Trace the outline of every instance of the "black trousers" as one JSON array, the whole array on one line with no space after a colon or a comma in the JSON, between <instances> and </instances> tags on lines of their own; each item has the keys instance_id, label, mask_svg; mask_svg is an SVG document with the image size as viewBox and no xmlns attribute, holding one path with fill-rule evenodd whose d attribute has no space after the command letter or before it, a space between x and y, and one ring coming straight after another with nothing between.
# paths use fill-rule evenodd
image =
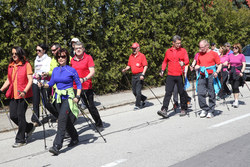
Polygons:
<instances>
[{"instance_id":1,"label":"black trousers","mask_svg":"<svg viewBox=\"0 0 250 167\"><path fill-rule=\"evenodd\" d=\"M165 96L163 101L163 105L161 109L163 110L164 109L168 110L169 102L171 98L174 89L175 83L177 86L178 92L180 96L181 108L182 110L186 110L187 108L187 102L184 91L184 86L182 76L174 76L168 75L166 79L165 92Z\"/></svg>"},{"instance_id":2,"label":"black trousers","mask_svg":"<svg viewBox=\"0 0 250 167\"><path fill-rule=\"evenodd\" d=\"M98 126L103 126L103 123L100 117L100 115L94 103L94 94L92 89L88 89L86 90L82 90L81 93L81 97L83 100L91 115L95 122L95 125ZM76 96L76 94L77 90L74 90Z\"/></svg>"},{"instance_id":3,"label":"black trousers","mask_svg":"<svg viewBox=\"0 0 250 167\"><path fill-rule=\"evenodd\" d=\"M44 88L40 89L37 84L34 84L33 82L32 86L33 96L32 100L33 106L33 110L35 114L32 115L31 120L32 122L36 122L39 123L37 116L39 119L40 114L39 109L40 99L42 94L42 97L43 103L45 107L53 116L57 118L59 114L54 106L50 103L49 98L50 93L51 95L51 88L46 89ZM35 115L36 113L37 117Z\"/></svg>"},{"instance_id":4,"label":"black trousers","mask_svg":"<svg viewBox=\"0 0 250 167\"><path fill-rule=\"evenodd\" d=\"M239 89L240 82L239 79L234 79L236 80L232 79L230 83L231 83L232 88L232 92L235 93L239 93L240 92Z\"/></svg>"},{"instance_id":5,"label":"black trousers","mask_svg":"<svg viewBox=\"0 0 250 167\"><path fill-rule=\"evenodd\" d=\"M226 83L227 83L228 77L228 73L227 71L223 71L219 73L219 77L221 82L221 86L222 86L218 94L218 95L221 99L224 95L229 94L227 95L231 94L231 92L228 87Z\"/></svg>"},{"instance_id":6,"label":"black trousers","mask_svg":"<svg viewBox=\"0 0 250 167\"><path fill-rule=\"evenodd\" d=\"M147 97L143 95L142 95L141 91L143 86L143 80L140 80L141 73L137 74L132 76L132 89L133 93L136 98L136 100L135 105L139 107L141 106L141 101L145 101Z\"/></svg>"},{"instance_id":7,"label":"black trousers","mask_svg":"<svg viewBox=\"0 0 250 167\"><path fill-rule=\"evenodd\" d=\"M173 98L174 104L178 104L178 89L176 83L174 87ZM191 97L189 96L188 95L186 90L184 90L185 98L186 102L191 102Z\"/></svg>"},{"instance_id":8,"label":"black trousers","mask_svg":"<svg viewBox=\"0 0 250 167\"><path fill-rule=\"evenodd\" d=\"M18 131L16 135L15 142L18 143L24 143L26 142L25 137L25 132L27 133L31 131L33 127L33 125L32 123L28 123L26 122L26 118L25 116L28 105L27 104L23 99L11 99L10 102L9 106L10 112L10 118L18 127Z\"/></svg>"},{"instance_id":9,"label":"black trousers","mask_svg":"<svg viewBox=\"0 0 250 167\"><path fill-rule=\"evenodd\" d=\"M63 141L65 134L66 129L68 133L72 140L78 140L78 134L73 124L73 121L74 123L76 118L75 116L71 111L69 106L68 99L62 99L61 103L55 103L56 108L59 113L58 120L58 124L57 133L53 143L53 146L57 148L57 149L61 149L62 147Z\"/></svg>"}]
</instances>

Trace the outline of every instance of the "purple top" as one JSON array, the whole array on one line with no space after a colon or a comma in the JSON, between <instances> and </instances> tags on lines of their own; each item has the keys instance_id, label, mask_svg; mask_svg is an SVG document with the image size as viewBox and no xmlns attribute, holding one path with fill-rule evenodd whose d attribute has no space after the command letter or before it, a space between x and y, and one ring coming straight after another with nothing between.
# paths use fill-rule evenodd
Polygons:
<instances>
[{"instance_id":1,"label":"purple top","mask_svg":"<svg viewBox=\"0 0 250 167\"><path fill-rule=\"evenodd\" d=\"M233 66L237 67L242 65L242 62L246 62L246 60L244 54L238 54L236 57L234 54L230 54L228 57L229 61L227 62L229 62L231 66ZM241 72L237 69L236 68L236 73L240 73Z\"/></svg>"}]
</instances>

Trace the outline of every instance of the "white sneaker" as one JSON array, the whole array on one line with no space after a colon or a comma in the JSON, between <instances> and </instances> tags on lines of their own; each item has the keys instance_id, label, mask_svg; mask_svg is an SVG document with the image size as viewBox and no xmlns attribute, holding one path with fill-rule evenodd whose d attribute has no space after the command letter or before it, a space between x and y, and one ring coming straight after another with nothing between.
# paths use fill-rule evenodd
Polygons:
<instances>
[{"instance_id":1,"label":"white sneaker","mask_svg":"<svg viewBox=\"0 0 250 167\"><path fill-rule=\"evenodd\" d=\"M205 117L208 118L213 118L214 116L212 112L208 112L207 116Z\"/></svg>"},{"instance_id":2,"label":"white sneaker","mask_svg":"<svg viewBox=\"0 0 250 167\"><path fill-rule=\"evenodd\" d=\"M231 105L235 108L238 108L239 105L238 102L235 102Z\"/></svg>"},{"instance_id":3,"label":"white sneaker","mask_svg":"<svg viewBox=\"0 0 250 167\"><path fill-rule=\"evenodd\" d=\"M206 117L207 113L206 111L202 110L200 114L200 118L202 118Z\"/></svg>"}]
</instances>

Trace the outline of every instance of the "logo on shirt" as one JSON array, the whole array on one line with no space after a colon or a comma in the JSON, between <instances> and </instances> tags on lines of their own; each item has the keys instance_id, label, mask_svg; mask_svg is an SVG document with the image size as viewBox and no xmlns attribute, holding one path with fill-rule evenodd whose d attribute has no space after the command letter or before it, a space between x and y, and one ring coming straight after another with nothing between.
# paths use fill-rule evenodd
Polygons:
<instances>
[{"instance_id":1,"label":"logo on shirt","mask_svg":"<svg viewBox=\"0 0 250 167\"><path fill-rule=\"evenodd\" d=\"M138 63L136 63L136 66L139 67L141 65Z\"/></svg>"}]
</instances>

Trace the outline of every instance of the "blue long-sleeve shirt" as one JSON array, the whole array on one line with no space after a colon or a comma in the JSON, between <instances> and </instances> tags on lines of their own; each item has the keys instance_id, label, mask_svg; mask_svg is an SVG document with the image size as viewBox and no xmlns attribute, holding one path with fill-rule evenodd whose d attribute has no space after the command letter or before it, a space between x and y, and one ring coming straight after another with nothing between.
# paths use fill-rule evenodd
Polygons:
<instances>
[{"instance_id":1,"label":"blue long-sleeve shirt","mask_svg":"<svg viewBox=\"0 0 250 167\"><path fill-rule=\"evenodd\" d=\"M49 87L51 87L55 84L57 85L57 89L62 90L67 89L73 87L73 80L74 80L77 86L77 89L82 89L82 87L77 71L73 68L67 65L63 66L55 67L52 73L51 78L48 84L49 84ZM62 99L66 99L69 97L67 96L62 96Z\"/></svg>"}]
</instances>

